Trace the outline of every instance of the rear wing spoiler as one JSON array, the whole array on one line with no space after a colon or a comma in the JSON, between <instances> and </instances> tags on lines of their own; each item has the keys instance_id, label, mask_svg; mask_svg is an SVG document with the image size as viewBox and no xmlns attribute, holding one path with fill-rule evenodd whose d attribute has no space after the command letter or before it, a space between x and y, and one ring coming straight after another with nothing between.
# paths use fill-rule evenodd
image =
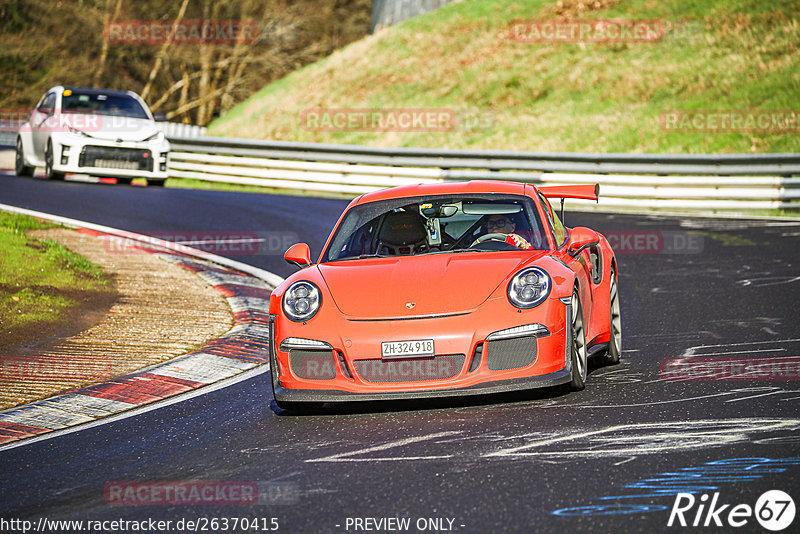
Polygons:
<instances>
[{"instance_id":1,"label":"rear wing spoiler","mask_svg":"<svg viewBox=\"0 0 800 534\"><path fill-rule=\"evenodd\" d=\"M593 200L598 203L599 193L599 184L588 184L584 185L547 186L537 188L545 198L558 198L561 202L560 210L561 214L561 222L565 225L564 208L564 199L569 198Z\"/></svg>"},{"instance_id":2,"label":"rear wing spoiler","mask_svg":"<svg viewBox=\"0 0 800 534\"><path fill-rule=\"evenodd\" d=\"M552 186L536 187L546 198L558 198L562 199L567 198L585 199L598 201L599 193L599 184L589 184L585 185Z\"/></svg>"}]
</instances>

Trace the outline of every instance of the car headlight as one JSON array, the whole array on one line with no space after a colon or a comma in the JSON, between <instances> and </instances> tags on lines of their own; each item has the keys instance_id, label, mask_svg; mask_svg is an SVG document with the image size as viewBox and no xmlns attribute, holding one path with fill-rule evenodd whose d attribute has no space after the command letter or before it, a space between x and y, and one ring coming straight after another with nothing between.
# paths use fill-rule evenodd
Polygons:
<instances>
[{"instance_id":1,"label":"car headlight","mask_svg":"<svg viewBox=\"0 0 800 534\"><path fill-rule=\"evenodd\" d=\"M521 271L515 275L509 284L508 289L508 297L510 302L518 308L527 309L535 307L542 303L550 293L551 285L551 280L547 272L538 267L529 267Z\"/></svg>"},{"instance_id":2,"label":"car headlight","mask_svg":"<svg viewBox=\"0 0 800 534\"><path fill-rule=\"evenodd\" d=\"M82 131L76 128L71 127L73 126L68 126L68 129L70 133L78 135L85 137L90 137L89 135Z\"/></svg>"},{"instance_id":3,"label":"car headlight","mask_svg":"<svg viewBox=\"0 0 800 534\"><path fill-rule=\"evenodd\" d=\"M165 137L163 131L158 131L158 132L143 140L143 142L155 141L159 142L163 141Z\"/></svg>"},{"instance_id":4,"label":"car headlight","mask_svg":"<svg viewBox=\"0 0 800 534\"><path fill-rule=\"evenodd\" d=\"M321 295L320 291L316 285L307 281L299 281L290 285L283 297L283 309L289 319L298 322L303 322L313 317L319 309L321 304Z\"/></svg>"}]
</instances>

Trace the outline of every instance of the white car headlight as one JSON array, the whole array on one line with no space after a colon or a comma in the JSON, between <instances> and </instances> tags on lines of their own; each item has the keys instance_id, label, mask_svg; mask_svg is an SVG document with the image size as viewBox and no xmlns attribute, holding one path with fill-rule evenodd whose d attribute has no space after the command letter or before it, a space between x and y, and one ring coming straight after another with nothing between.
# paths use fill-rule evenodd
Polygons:
<instances>
[{"instance_id":1,"label":"white car headlight","mask_svg":"<svg viewBox=\"0 0 800 534\"><path fill-rule=\"evenodd\" d=\"M551 280L547 272L538 267L529 267L524 269L515 275L509 284L508 289L508 297L510 302L519 309L527 309L535 307L542 303L550 293L551 285Z\"/></svg>"},{"instance_id":2,"label":"white car headlight","mask_svg":"<svg viewBox=\"0 0 800 534\"><path fill-rule=\"evenodd\" d=\"M70 133L78 135L85 137L90 137L88 134L76 128L71 127L73 126L68 126L68 129Z\"/></svg>"},{"instance_id":3,"label":"white car headlight","mask_svg":"<svg viewBox=\"0 0 800 534\"><path fill-rule=\"evenodd\" d=\"M296 322L303 322L313 317L319 309L321 304L321 295L320 291L316 285L307 281L299 281L290 285L283 297L283 309L289 319Z\"/></svg>"},{"instance_id":4,"label":"white car headlight","mask_svg":"<svg viewBox=\"0 0 800 534\"><path fill-rule=\"evenodd\" d=\"M165 138L163 131L158 131L158 132L143 140L144 142L155 141L160 142L164 140Z\"/></svg>"}]
</instances>

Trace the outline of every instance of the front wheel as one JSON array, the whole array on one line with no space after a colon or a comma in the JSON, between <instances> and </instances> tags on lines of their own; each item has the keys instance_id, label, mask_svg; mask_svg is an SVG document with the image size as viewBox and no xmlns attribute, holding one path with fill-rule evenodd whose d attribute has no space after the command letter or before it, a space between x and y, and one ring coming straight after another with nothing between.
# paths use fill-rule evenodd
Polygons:
<instances>
[{"instance_id":1,"label":"front wheel","mask_svg":"<svg viewBox=\"0 0 800 534\"><path fill-rule=\"evenodd\" d=\"M571 374L570 389L575 390L580 390L584 389L587 375L587 354L583 314L578 291L576 287L573 293L570 309L572 314L570 331L571 335L569 340L570 346Z\"/></svg>"},{"instance_id":2,"label":"front wheel","mask_svg":"<svg viewBox=\"0 0 800 534\"><path fill-rule=\"evenodd\" d=\"M22 177L33 177L34 167L26 165L25 162L22 142L20 137L17 137L16 142L15 165L15 175Z\"/></svg>"},{"instance_id":3,"label":"front wheel","mask_svg":"<svg viewBox=\"0 0 800 534\"><path fill-rule=\"evenodd\" d=\"M612 269L611 273L610 290L610 333L609 347L605 357L605 362L610 365L614 365L620 363L621 343L622 338L621 333L621 318L616 273Z\"/></svg>"},{"instance_id":4,"label":"front wheel","mask_svg":"<svg viewBox=\"0 0 800 534\"><path fill-rule=\"evenodd\" d=\"M49 138L46 145L45 158L45 177L49 180L63 180L65 176L65 173L55 171L53 168L54 162L54 158L52 142Z\"/></svg>"}]
</instances>

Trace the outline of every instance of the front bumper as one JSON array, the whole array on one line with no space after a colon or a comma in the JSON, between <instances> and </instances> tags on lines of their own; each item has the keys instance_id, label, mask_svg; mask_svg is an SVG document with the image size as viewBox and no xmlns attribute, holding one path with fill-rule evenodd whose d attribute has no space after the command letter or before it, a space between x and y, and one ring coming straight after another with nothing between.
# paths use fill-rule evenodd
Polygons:
<instances>
[{"instance_id":1,"label":"front bumper","mask_svg":"<svg viewBox=\"0 0 800 534\"><path fill-rule=\"evenodd\" d=\"M167 141L155 141L147 142L125 141L119 142L64 133L52 136L53 148L53 169L57 172L87 174L95 176L128 177L134 178L139 177L155 179L166 179L168 175L168 162L170 146Z\"/></svg>"},{"instance_id":2,"label":"front bumper","mask_svg":"<svg viewBox=\"0 0 800 534\"><path fill-rule=\"evenodd\" d=\"M465 388L427 390L396 392L356 393L332 390L296 390L284 388L279 386L274 389L274 396L278 401L301 402L317 402L378 401L429 398L452 397L458 397L474 395L486 395L557 386L570 382L571 378L571 370L568 365L564 369L550 374L528 378L503 380L495 382L490 382Z\"/></svg>"},{"instance_id":3,"label":"front bumper","mask_svg":"<svg viewBox=\"0 0 800 534\"><path fill-rule=\"evenodd\" d=\"M326 329L329 335L314 335L322 332L277 316L270 316L270 352L272 384L276 400L291 402L344 402L480 395L556 386L571 381L571 367L568 351L570 304L551 299L539 308L522 312L507 308L507 302L499 302L465 316L380 323L351 322L341 317ZM386 340L432 338L437 344L436 357L383 360L379 353L381 335ZM314 374L299 366L284 341L294 337L321 340L326 347L318 349L319 359L313 362ZM513 350L500 359L492 359L492 354L499 354L499 344L491 345L499 339L522 343L522 347L532 348L532 358L515 358ZM548 325L536 334L491 336L521 323ZM375 347L371 354L366 347ZM433 376L444 369L440 376Z\"/></svg>"}]
</instances>

